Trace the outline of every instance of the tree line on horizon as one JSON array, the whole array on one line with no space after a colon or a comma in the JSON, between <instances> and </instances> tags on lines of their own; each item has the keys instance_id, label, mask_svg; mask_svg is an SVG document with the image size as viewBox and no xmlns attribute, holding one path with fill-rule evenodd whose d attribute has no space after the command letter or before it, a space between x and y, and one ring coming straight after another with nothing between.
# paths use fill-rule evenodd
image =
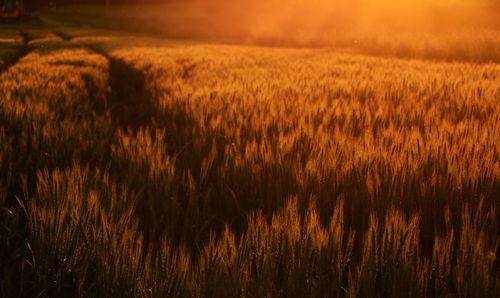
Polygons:
<instances>
[{"instance_id":1,"label":"tree line on horizon","mask_svg":"<svg viewBox=\"0 0 500 298\"><path fill-rule=\"evenodd\" d=\"M2 8L5 2L9 1L12 2L22 2L26 8L36 9L46 7L63 5L86 4L107 4L108 1L112 4L129 4L152 3L160 3L183 2L203 2L210 1L208 2L232 4L236 2L239 3L253 3L259 1L245 0L195 0L47 0L0 0L1 6ZM500 7L499 1L495 0L482 0L483 3L489 8L495 9ZM332 3L347 3L353 5L357 5L363 2L363 0L346 1L344 0L318 0L320 1L328 1ZM285 4L296 1L298 0L274 0ZM471 3L478 3L481 1L474 1ZM312 4L316 3L317 1L311 1Z\"/></svg>"},{"instance_id":2,"label":"tree line on horizon","mask_svg":"<svg viewBox=\"0 0 500 298\"><path fill-rule=\"evenodd\" d=\"M48 0L0 0L0 9L2 10L12 5L6 5L7 2L12 3L16 5L22 5L27 11L31 11L54 6L68 5L83 4L107 4L108 1L112 4L128 4L151 3L159 3L180 2L180 0Z\"/></svg>"}]
</instances>

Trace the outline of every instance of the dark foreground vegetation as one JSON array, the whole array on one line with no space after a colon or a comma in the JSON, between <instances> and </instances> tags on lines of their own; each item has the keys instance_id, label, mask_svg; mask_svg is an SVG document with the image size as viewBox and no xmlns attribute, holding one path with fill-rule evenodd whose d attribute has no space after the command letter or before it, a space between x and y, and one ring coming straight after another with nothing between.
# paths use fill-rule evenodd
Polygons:
<instances>
[{"instance_id":1,"label":"dark foreground vegetation","mask_svg":"<svg viewBox=\"0 0 500 298\"><path fill-rule=\"evenodd\" d=\"M88 28L12 26L1 30L0 69L0 297L500 297L500 214L500 65L493 63L443 62L381 58L319 50L302 50L183 44Z\"/></svg>"}]
</instances>

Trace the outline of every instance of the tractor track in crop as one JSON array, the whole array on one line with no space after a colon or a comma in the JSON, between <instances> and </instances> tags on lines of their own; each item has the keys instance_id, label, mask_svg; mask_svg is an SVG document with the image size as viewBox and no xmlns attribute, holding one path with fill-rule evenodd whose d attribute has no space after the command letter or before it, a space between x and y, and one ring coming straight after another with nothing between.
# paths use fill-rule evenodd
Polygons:
<instances>
[{"instance_id":1,"label":"tractor track in crop","mask_svg":"<svg viewBox=\"0 0 500 298\"><path fill-rule=\"evenodd\" d=\"M114 120L119 127L126 128L137 129L143 126L150 124L153 120L155 112L155 107L152 95L148 88L145 76L143 72L135 68L125 61L103 54L109 60L109 82L111 90L108 102L108 107Z\"/></svg>"},{"instance_id":2,"label":"tractor track in crop","mask_svg":"<svg viewBox=\"0 0 500 298\"><path fill-rule=\"evenodd\" d=\"M11 59L7 60L3 68L4 69L0 69L0 74L3 73L7 72L10 68L14 66L23 58L29 54L31 50L30 49L28 45L28 44L31 39L31 37L26 32L22 32L20 33L21 37L21 45L15 48L16 52L17 50L17 55L16 55Z\"/></svg>"},{"instance_id":3,"label":"tractor track in crop","mask_svg":"<svg viewBox=\"0 0 500 298\"><path fill-rule=\"evenodd\" d=\"M52 31L53 34L65 41L70 41L75 37L70 35L69 35L63 32L59 31L55 30L57 31Z\"/></svg>"}]
</instances>

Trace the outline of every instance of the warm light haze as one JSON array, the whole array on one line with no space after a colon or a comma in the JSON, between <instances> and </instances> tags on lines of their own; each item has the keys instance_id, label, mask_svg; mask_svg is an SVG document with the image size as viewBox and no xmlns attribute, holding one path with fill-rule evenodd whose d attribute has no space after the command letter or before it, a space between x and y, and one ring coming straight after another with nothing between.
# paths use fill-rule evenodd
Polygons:
<instances>
[{"instance_id":1,"label":"warm light haze","mask_svg":"<svg viewBox=\"0 0 500 298\"><path fill-rule=\"evenodd\" d=\"M238 0L234 1L207 1L214 5L209 13L213 13L223 19L230 20L226 23L228 31L234 28L247 29L252 38L261 38L291 40L326 43L331 39L335 40L336 35L348 33L367 34L448 34L476 28L499 29L500 23L500 4L493 0L446 0L442 1L422 0L313 0L306 1L296 0L282 0L256 1Z\"/></svg>"}]
</instances>

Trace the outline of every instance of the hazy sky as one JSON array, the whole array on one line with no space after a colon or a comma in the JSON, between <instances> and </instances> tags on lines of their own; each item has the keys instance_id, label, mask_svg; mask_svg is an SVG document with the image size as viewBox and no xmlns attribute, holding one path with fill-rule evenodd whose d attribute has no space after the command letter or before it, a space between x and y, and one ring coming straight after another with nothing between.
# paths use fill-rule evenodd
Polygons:
<instances>
[{"instance_id":1,"label":"hazy sky","mask_svg":"<svg viewBox=\"0 0 500 298\"><path fill-rule=\"evenodd\" d=\"M227 17L238 16L240 22L247 22L257 30L271 30L274 26L276 30L294 29L294 27L303 27L304 29L349 28L380 26L416 30L437 30L462 26L487 25L498 19L500 7L492 8L496 0L443 0L439 1L423 0L236 0L232 1L212 0L219 3L216 9L220 12L225 12Z\"/></svg>"}]
</instances>

